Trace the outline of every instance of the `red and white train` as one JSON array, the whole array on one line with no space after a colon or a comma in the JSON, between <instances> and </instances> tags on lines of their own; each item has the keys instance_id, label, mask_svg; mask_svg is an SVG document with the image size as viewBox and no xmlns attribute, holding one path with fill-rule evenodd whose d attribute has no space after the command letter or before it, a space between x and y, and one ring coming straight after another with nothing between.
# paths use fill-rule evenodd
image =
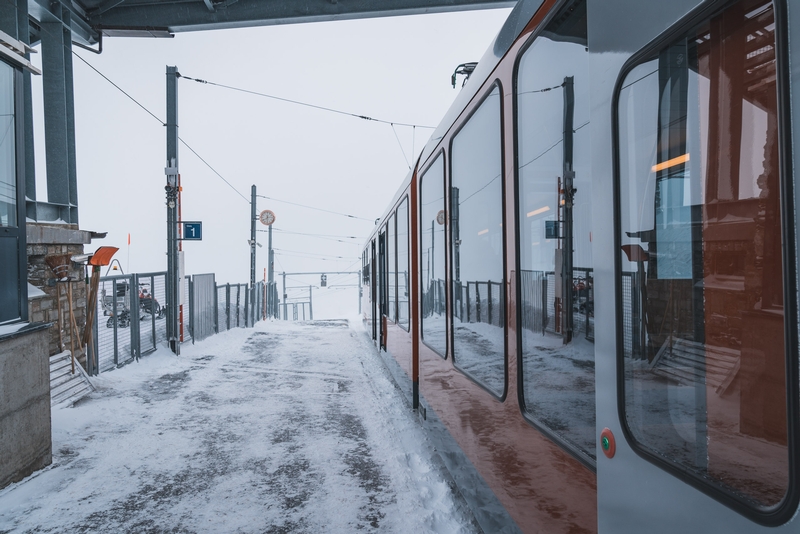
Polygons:
<instances>
[{"instance_id":1,"label":"red and white train","mask_svg":"<svg viewBox=\"0 0 800 534\"><path fill-rule=\"evenodd\" d=\"M363 250L364 318L395 378L426 427L484 531L561 533L798 532L799 443L797 165L795 124L800 122L800 3L787 0L702 1L698 0L521 0L469 79L380 220Z\"/></svg>"}]
</instances>

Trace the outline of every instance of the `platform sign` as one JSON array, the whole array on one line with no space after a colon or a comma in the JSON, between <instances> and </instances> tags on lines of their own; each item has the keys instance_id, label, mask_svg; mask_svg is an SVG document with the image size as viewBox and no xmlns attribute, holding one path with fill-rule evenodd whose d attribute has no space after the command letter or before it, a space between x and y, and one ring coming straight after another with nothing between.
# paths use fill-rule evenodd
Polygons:
<instances>
[{"instance_id":1,"label":"platform sign","mask_svg":"<svg viewBox=\"0 0 800 534\"><path fill-rule=\"evenodd\" d=\"M185 241L190 240L202 240L202 222L182 222L183 228L183 235L182 239Z\"/></svg>"},{"instance_id":2,"label":"platform sign","mask_svg":"<svg viewBox=\"0 0 800 534\"><path fill-rule=\"evenodd\" d=\"M558 239L561 237L560 226L560 222L558 221L549 220L545 222L545 239Z\"/></svg>"}]
</instances>

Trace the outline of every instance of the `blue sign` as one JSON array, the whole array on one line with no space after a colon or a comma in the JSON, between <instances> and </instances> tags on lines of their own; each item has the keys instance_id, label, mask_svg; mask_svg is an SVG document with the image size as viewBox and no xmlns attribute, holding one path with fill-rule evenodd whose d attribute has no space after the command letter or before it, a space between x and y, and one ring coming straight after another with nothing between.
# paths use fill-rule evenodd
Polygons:
<instances>
[{"instance_id":1,"label":"blue sign","mask_svg":"<svg viewBox=\"0 0 800 534\"><path fill-rule=\"evenodd\" d=\"M556 239L560 238L560 222L558 221L549 220L545 222L545 239Z\"/></svg>"},{"instance_id":2,"label":"blue sign","mask_svg":"<svg viewBox=\"0 0 800 534\"><path fill-rule=\"evenodd\" d=\"M202 222L183 222L183 240L202 240Z\"/></svg>"}]
</instances>

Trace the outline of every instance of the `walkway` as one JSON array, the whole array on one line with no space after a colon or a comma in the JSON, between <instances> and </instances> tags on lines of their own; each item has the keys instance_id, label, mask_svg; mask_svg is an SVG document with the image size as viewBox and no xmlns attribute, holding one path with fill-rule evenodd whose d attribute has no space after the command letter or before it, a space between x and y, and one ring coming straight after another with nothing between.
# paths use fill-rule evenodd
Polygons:
<instances>
[{"instance_id":1,"label":"walkway","mask_svg":"<svg viewBox=\"0 0 800 534\"><path fill-rule=\"evenodd\" d=\"M95 378L99 390L74 407L53 409L54 461L52 466L0 492L0 533L11 532L374 532L475 532L477 528L460 500L452 492L427 439L391 381L363 331L351 328L345 321L321 321L310 323L260 322L255 329L237 329L184 348L178 359L164 349L135 363Z\"/></svg>"}]
</instances>

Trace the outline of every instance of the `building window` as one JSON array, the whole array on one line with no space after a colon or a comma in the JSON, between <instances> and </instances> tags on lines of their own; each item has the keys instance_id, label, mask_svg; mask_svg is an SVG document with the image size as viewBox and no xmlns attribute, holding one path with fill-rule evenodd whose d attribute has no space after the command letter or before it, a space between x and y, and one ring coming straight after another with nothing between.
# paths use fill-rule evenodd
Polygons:
<instances>
[{"instance_id":1,"label":"building window","mask_svg":"<svg viewBox=\"0 0 800 534\"><path fill-rule=\"evenodd\" d=\"M0 62L0 227L17 227L17 183L16 160L15 101L14 82L16 71L8 65Z\"/></svg>"},{"instance_id":2,"label":"building window","mask_svg":"<svg viewBox=\"0 0 800 534\"><path fill-rule=\"evenodd\" d=\"M0 61L0 228L5 228L0 235L0 311L0 324L27 318L27 304L24 300L26 279L25 272L25 239L23 182L17 167L19 146L17 140L18 134L16 122L18 70Z\"/></svg>"}]
</instances>

